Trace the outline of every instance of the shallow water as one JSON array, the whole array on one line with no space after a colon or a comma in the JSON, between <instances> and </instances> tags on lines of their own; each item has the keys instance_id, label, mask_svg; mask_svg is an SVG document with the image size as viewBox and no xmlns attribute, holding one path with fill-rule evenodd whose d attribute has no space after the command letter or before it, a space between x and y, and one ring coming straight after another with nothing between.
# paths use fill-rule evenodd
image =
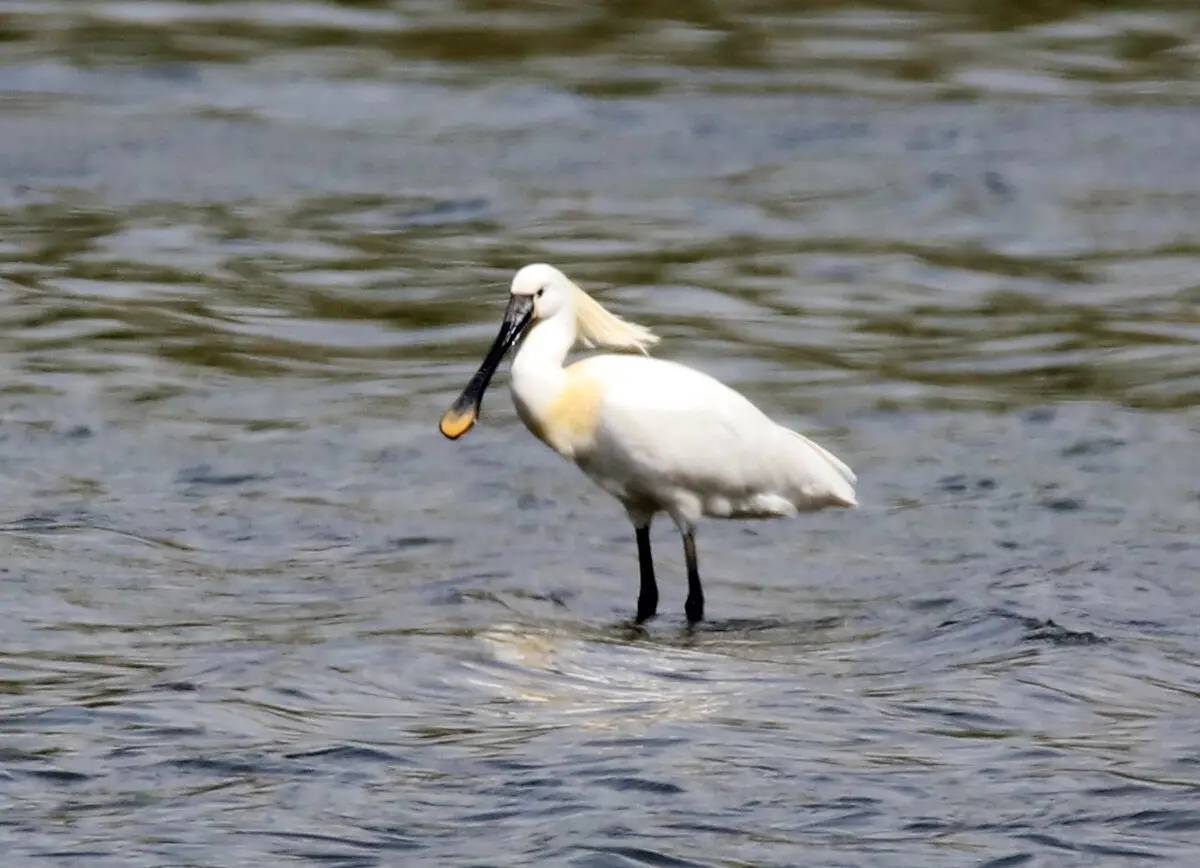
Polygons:
<instances>
[{"instance_id":1,"label":"shallow water","mask_svg":"<svg viewBox=\"0 0 1200 868\"><path fill-rule=\"evenodd\" d=\"M755 4L662 4L38 2L0 6L0 807L5 864L123 865L438 864L961 866L1191 864L1200 850L1200 543L1200 60L1194 4L1035 3ZM698 537L711 621L685 628L682 553L668 521L655 527L662 614L643 631L629 626L637 589L633 536L619 507L525 433L499 387L472 435L451 445L435 427L493 335L513 268L542 258L560 264L606 302L665 336L659 355L704 367L834 450L859 471L861 510L776 523L707 523Z\"/></svg>"}]
</instances>

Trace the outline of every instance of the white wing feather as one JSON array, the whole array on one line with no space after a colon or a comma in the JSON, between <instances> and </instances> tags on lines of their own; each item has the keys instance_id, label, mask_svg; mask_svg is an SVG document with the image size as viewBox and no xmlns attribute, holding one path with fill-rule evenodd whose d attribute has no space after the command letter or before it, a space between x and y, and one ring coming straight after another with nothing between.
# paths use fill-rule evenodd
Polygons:
<instances>
[{"instance_id":1,"label":"white wing feather","mask_svg":"<svg viewBox=\"0 0 1200 868\"><path fill-rule=\"evenodd\" d=\"M660 502L695 496L700 513L722 517L783 515L830 506L856 506L853 471L828 451L804 436L775 423L743 396L706 374L672 362L644 357L603 355L577 362L583 374L601 384L602 396L594 448L576 457L585 473L619 498Z\"/></svg>"}]
</instances>

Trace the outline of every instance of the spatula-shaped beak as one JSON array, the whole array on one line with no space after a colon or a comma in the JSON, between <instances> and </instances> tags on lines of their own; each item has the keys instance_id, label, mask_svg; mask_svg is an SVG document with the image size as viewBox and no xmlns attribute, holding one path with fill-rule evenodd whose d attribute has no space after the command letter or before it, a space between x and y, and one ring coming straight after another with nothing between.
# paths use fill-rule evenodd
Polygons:
<instances>
[{"instance_id":1,"label":"spatula-shaped beak","mask_svg":"<svg viewBox=\"0 0 1200 868\"><path fill-rule=\"evenodd\" d=\"M527 295L513 295L510 299L499 331L483 362L455 402L441 417L439 427L442 434L449 439L458 439L473 427L480 414L482 398L499 364L509 350L523 335L532 318L533 310L533 298Z\"/></svg>"}]
</instances>

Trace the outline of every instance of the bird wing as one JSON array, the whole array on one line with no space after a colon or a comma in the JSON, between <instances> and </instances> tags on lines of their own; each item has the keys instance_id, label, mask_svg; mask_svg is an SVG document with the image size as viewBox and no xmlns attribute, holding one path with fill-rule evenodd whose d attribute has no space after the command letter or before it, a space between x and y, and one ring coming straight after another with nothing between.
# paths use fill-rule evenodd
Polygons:
<instances>
[{"instance_id":1,"label":"bird wing","mask_svg":"<svg viewBox=\"0 0 1200 868\"><path fill-rule=\"evenodd\" d=\"M577 362L587 376L601 384L602 394L596 449L590 463L608 476L619 476L628 491L682 489L711 500L713 507L705 512L733 514L769 514L832 504L853 505L852 471L826 450L799 434L776 424L745 397L704 373L673 362L643 357L604 355ZM774 501L781 499L792 505L790 510Z\"/></svg>"}]
</instances>

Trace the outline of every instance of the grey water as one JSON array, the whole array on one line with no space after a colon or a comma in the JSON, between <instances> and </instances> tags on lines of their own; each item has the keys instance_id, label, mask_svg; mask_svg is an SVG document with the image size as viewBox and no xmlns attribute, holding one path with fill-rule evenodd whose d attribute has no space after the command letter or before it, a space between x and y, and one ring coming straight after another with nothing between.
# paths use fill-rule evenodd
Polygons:
<instances>
[{"instance_id":1,"label":"grey water","mask_svg":"<svg viewBox=\"0 0 1200 868\"><path fill-rule=\"evenodd\" d=\"M1193 865L1200 857L1200 51L1194 2L555 3L545 2L9 2L0 6L0 839L4 865L1082 866ZM669 521L655 526L661 616L641 631L630 626L637 590L636 547L622 510L521 428L499 376L478 428L454 444L435 425L494 335L512 270L538 259L558 264L606 304L664 336L655 354L704 368L842 456L859 472L861 509L773 523L705 523L697 536L710 621L685 627L683 553Z\"/></svg>"}]
</instances>

